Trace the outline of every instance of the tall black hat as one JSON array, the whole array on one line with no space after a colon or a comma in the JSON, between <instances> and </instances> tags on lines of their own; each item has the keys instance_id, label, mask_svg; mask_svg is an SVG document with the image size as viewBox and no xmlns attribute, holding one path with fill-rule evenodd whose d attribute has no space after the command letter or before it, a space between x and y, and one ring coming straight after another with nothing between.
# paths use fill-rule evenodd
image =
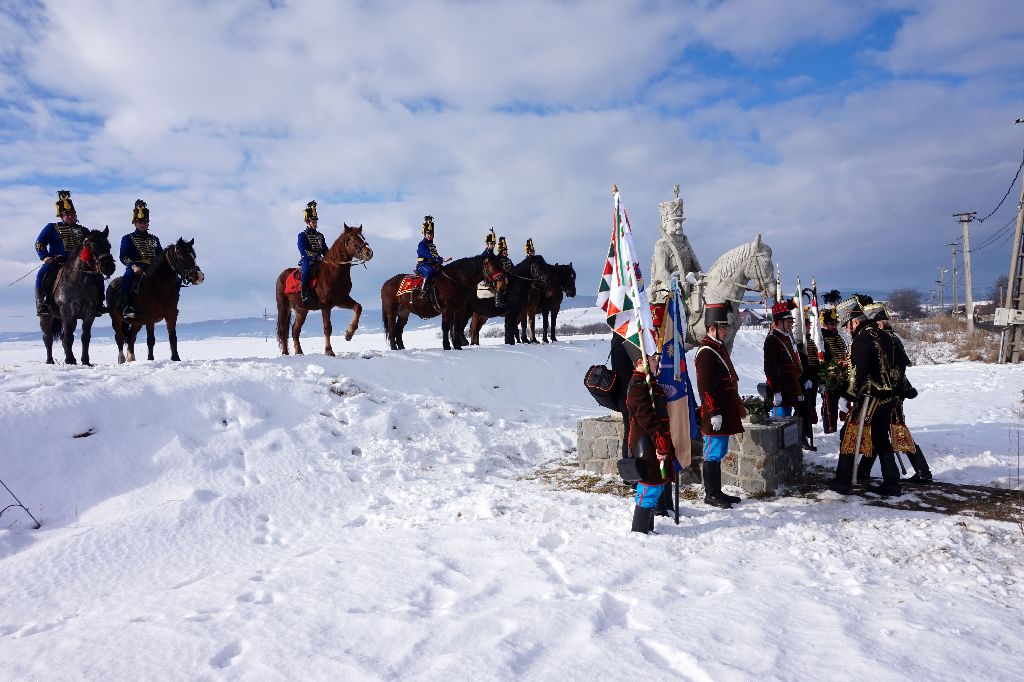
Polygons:
<instances>
[{"instance_id":1,"label":"tall black hat","mask_svg":"<svg viewBox=\"0 0 1024 682\"><path fill-rule=\"evenodd\" d=\"M861 301L857 294L837 303L835 309L840 325L844 326L856 320L862 320L866 319L863 312Z\"/></svg>"},{"instance_id":2,"label":"tall black hat","mask_svg":"<svg viewBox=\"0 0 1024 682\"><path fill-rule=\"evenodd\" d=\"M733 305L732 301L726 301L722 303L705 303L705 326L709 327L716 324L729 324L728 316L731 311L732 313Z\"/></svg>"},{"instance_id":3,"label":"tall black hat","mask_svg":"<svg viewBox=\"0 0 1024 682\"><path fill-rule=\"evenodd\" d=\"M535 249L534 244L532 238L528 238L525 244L524 249L527 255L531 256L535 255Z\"/></svg>"},{"instance_id":4,"label":"tall black hat","mask_svg":"<svg viewBox=\"0 0 1024 682\"><path fill-rule=\"evenodd\" d=\"M426 215L428 216L424 216L423 222L421 230L424 236L434 234L434 220L432 216Z\"/></svg>"},{"instance_id":5,"label":"tall black hat","mask_svg":"<svg viewBox=\"0 0 1024 682\"><path fill-rule=\"evenodd\" d=\"M58 199L56 203L56 215L59 217L64 214L68 213L75 214L76 212L74 205L71 199L71 195L70 191L64 190L57 191Z\"/></svg>"},{"instance_id":6,"label":"tall black hat","mask_svg":"<svg viewBox=\"0 0 1024 682\"><path fill-rule=\"evenodd\" d=\"M497 248L499 253L507 253L508 249L506 239L503 235L498 240L498 244Z\"/></svg>"},{"instance_id":7,"label":"tall black hat","mask_svg":"<svg viewBox=\"0 0 1024 682\"><path fill-rule=\"evenodd\" d=\"M485 236L485 244L489 247L493 247L496 241L496 238L493 226Z\"/></svg>"},{"instance_id":8,"label":"tall black hat","mask_svg":"<svg viewBox=\"0 0 1024 682\"><path fill-rule=\"evenodd\" d=\"M150 219L150 213L148 208L146 202L141 199L137 199L134 206L132 214L132 223L143 222L148 223Z\"/></svg>"},{"instance_id":9,"label":"tall black hat","mask_svg":"<svg viewBox=\"0 0 1024 682\"><path fill-rule=\"evenodd\" d=\"M308 202L306 207L304 210L304 222L308 222L314 220L318 220L316 206L317 208L317 204L315 200Z\"/></svg>"}]
</instances>

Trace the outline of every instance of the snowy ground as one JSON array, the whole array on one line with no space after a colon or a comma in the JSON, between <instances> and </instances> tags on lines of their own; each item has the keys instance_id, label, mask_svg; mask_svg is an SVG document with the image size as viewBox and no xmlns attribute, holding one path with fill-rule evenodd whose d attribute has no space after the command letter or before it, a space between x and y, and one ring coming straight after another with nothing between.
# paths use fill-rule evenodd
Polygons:
<instances>
[{"instance_id":1,"label":"snowy ground","mask_svg":"<svg viewBox=\"0 0 1024 682\"><path fill-rule=\"evenodd\" d=\"M409 351L389 352L380 333L333 340L340 357L327 359L315 334L303 340L308 356L278 358L274 342L243 338L183 342L181 363L169 363L165 341L157 345L158 362L116 366L112 342L94 344L92 368L42 365L39 344L0 343L0 476L45 524L32 531L22 511L10 508L0 522L0 667L4 679L653 679L732 680L767 679L1019 680L1024 649L1024 534L1012 523L874 507L833 493L747 502L727 512L688 502L679 527L660 520L656 537L628 533L632 502L622 497L553 489L523 476L572 454L577 419L603 413L581 386L584 369L607 355L607 338L569 337L552 346L503 346L495 338L464 352L442 352L434 326L406 334ZM907 403L908 420L941 480L1006 486L1015 432L1024 368L960 362L912 369L921 397ZM761 331L742 331L733 350L745 393L760 380ZM819 435L815 462L834 467L836 437Z\"/></svg>"}]
</instances>

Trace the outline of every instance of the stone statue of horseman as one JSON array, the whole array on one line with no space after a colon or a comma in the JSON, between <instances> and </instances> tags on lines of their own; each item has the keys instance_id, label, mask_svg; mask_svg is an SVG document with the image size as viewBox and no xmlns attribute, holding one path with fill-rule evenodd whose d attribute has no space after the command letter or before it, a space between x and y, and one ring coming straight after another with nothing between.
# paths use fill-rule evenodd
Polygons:
<instances>
[{"instance_id":1,"label":"stone statue of horseman","mask_svg":"<svg viewBox=\"0 0 1024 682\"><path fill-rule=\"evenodd\" d=\"M684 283L687 273L701 273L702 269L694 251L683 230L684 214L684 205L680 195L680 186L675 184L673 200L659 203L661 218L660 229L662 236L655 245L651 266L651 278L648 288L651 304L663 304L669 296L671 276L678 273L680 282ZM684 289L684 298L689 295L689 289Z\"/></svg>"}]
</instances>

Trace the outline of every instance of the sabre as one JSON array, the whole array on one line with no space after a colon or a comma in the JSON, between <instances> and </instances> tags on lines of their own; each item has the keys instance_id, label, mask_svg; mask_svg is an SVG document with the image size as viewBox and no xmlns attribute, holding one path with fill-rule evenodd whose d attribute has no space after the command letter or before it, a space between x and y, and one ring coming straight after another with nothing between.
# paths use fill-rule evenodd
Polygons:
<instances>
[{"instance_id":1,"label":"sabre","mask_svg":"<svg viewBox=\"0 0 1024 682\"><path fill-rule=\"evenodd\" d=\"M901 470L902 474L905 475L907 474L907 470L902 457L902 453L896 452L896 458Z\"/></svg>"},{"instance_id":2,"label":"sabre","mask_svg":"<svg viewBox=\"0 0 1024 682\"><path fill-rule=\"evenodd\" d=\"M865 394L863 398L863 402L860 410L859 419L854 456L855 456L852 479L852 484L856 485L858 483L857 476L857 469L861 456L861 445L864 427L864 422L868 409L869 404L873 399L870 394Z\"/></svg>"}]
</instances>

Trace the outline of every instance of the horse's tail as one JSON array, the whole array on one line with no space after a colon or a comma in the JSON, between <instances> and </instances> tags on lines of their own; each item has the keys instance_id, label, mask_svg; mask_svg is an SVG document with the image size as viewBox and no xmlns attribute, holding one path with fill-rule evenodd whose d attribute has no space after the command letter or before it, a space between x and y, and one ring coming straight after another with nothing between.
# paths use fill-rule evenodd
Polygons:
<instances>
[{"instance_id":1,"label":"horse's tail","mask_svg":"<svg viewBox=\"0 0 1024 682\"><path fill-rule=\"evenodd\" d=\"M287 348L287 344L288 330L291 323L291 305L288 296L284 291L286 280L292 269L285 269L277 279L275 290L277 309L277 321L276 325L277 337L282 348Z\"/></svg>"}]
</instances>

